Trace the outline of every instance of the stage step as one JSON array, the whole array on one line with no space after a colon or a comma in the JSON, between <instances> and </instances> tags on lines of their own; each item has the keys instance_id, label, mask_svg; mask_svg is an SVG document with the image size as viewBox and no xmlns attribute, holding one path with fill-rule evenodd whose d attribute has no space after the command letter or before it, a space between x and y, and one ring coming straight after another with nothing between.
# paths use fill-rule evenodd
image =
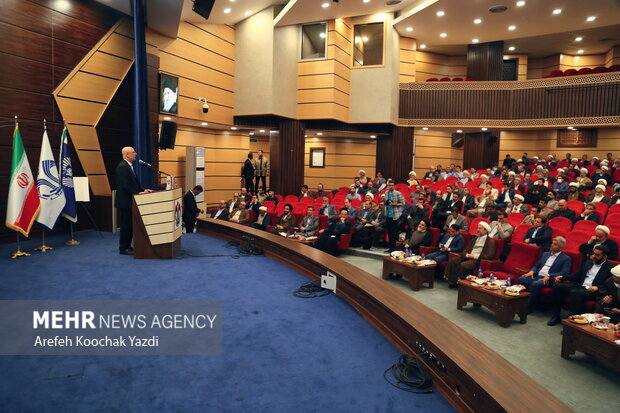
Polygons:
<instances>
[{"instance_id":1,"label":"stage step","mask_svg":"<svg viewBox=\"0 0 620 413\"><path fill-rule=\"evenodd\" d=\"M382 260L384 256L390 255L383 252L388 248L382 247L375 250L368 250L361 248L350 248L342 253L344 254L358 256L367 258L371 258L379 260Z\"/></svg>"}]
</instances>

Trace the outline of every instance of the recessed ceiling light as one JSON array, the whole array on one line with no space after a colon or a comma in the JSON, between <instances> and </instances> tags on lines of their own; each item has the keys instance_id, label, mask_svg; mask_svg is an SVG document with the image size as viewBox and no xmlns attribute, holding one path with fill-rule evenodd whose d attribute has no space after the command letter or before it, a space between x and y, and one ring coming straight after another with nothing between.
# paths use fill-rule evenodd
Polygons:
<instances>
[{"instance_id":1,"label":"recessed ceiling light","mask_svg":"<svg viewBox=\"0 0 620 413\"><path fill-rule=\"evenodd\" d=\"M163 119L168 121L172 119L173 118L166 116L168 117L164 117Z\"/></svg>"},{"instance_id":2,"label":"recessed ceiling light","mask_svg":"<svg viewBox=\"0 0 620 413\"><path fill-rule=\"evenodd\" d=\"M363 38L362 36L362 41L365 42L367 42L369 40L368 37L364 36Z\"/></svg>"},{"instance_id":3,"label":"recessed ceiling light","mask_svg":"<svg viewBox=\"0 0 620 413\"><path fill-rule=\"evenodd\" d=\"M561 14L562 13L562 9L554 9L552 13L555 15Z\"/></svg>"},{"instance_id":4,"label":"recessed ceiling light","mask_svg":"<svg viewBox=\"0 0 620 413\"><path fill-rule=\"evenodd\" d=\"M473 21L475 23L473 24L478 24L482 23L482 19L478 18Z\"/></svg>"},{"instance_id":5,"label":"recessed ceiling light","mask_svg":"<svg viewBox=\"0 0 620 413\"><path fill-rule=\"evenodd\" d=\"M376 138L376 135L370 135L370 138Z\"/></svg>"},{"instance_id":6,"label":"recessed ceiling light","mask_svg":"<svg viewBox=\"0 0 620 413\"><path fill-rule=\"evenodd\" d=\"M578 54L582 54L585 52L583 51L585 50L581 49L577 51Z\"/></svg>"},{"instance_id":7,"label":"recessed ceiling light","mask_svg":"<svg viewBox=\"0 0 620 413\"><path fill-rule=\"evenodd\" d=\"M516 4L517 7L521 7L525 5L527 3L524 1L517 1Z\"/></svg>"},{"instance_id":8,"label":"recessed ceiling light","mask_svg":"<svg viewBox=\"0 0 620 413\"><path fill-rule=\"evenodd\" d=\"M486 131L489 129L485 127L482 127L481 129L482 131Z\"/></svg>"},{"instance_id":9,"label":"recessed ceiling light","mask_svg":"<svg viewBox=\"0 0 620 413\"><path fill-rule=\"evenodd\" d=\"M321 32L320 35L321 38L326 38L326 36L325 32Z\"/></svg>"},{"instance_id":10,"label":"recessed ceiling light","mask_svg":"<svg viewBox=\"0 0 620 413\"><path fill-rule=\"evenodd\" d=\"M230 8L226 8L222 11L226 14L227 14L231 12L233 10Z\"/></svg>"},{"instance_id":11,"label":"recessed ceiling light","mask_svg":"<svg viewBox=\"0 0 620 413\"><path fill-rule=\"evenodd\" d=\"M260 133L264 133L267 132L263 129L259 130Z\"/></svg>"},{"instance_id":12,"label":"recessed ceiling light","mask_svg":"<svg viewBox=\"0 0 620 413\"><path fill-rule=\"evenodd\" d=\"M576 129L574 127L570 126L569 125L568 129L572 130Z\"/></svg>"},{"instance_id":13,"label":"recessed ceiling light","mask_svg":"<svg viewBox=\"0 0 620 413\"><path fill-rule=\"evenodd\" d=\"M510 51L514 51L515 49L515 47L513 46L511 46L507 49Z\"/></svg>"},{"instance_id":14,"label":"recessed ceiling light","mask_svg":"<svg viewBox=\"0 0 620 413\"><path fill-rule=\"evenodd\" d=\"M252 14L252 12L248 10L248 11L245 12L245 15L248 16Z\"/></svg>"},{"instance_id":15,"label":"recessed ceiling light","mask_svg":"<svg viewBox=\"0 0 620 413\"><path fill-rule=\"evenodd\" d=\"M323 3L322 6L324 8L326 8L330 6L330 4L326 2L327 3Z\"/></svg>"},{"instance_id":16,"label":"recessed ceiling light","mask_svg":"<svg viewBox=\"0 0 620 413\"><path fill-rule=\"evenodd\" d=\"M479 39L475 38L473 40L472 38L472 43L478 43L479 41Z\"/></svg>"},{"instance_id":17,"label":"recessed ceiling light","mask_svg":"<svg viewBox=\"0 0 620 413\"><path fill-rule=\"evenodd\" d=\"M436 12L436 15L440 17L444 16L445 14L445 12L443 11L440 11Z\"/></svg>"},{"instance_id":18,"label":"recessed ceiling light","mask_svg":"<svg viewBox=\"0 0 620 413\"><path fill-rule=\"evenodd\" d=\"M591 22L595 20L596 20L596 16L589 16L586 20L587 22Z\"/></svg>"},{"instance_id":19,"label":"recessed ceiling light","mask_svg":"<svg viewBox=\"0 0 620 413\"><path fill-rule=\"evenodd\" d=\"M406 31L410 32L413 31L413 27L408 27L407 26Z\"/></svg>"},{"instance_id":20,"label":"recessed ceiling light","mask_svg":"<svg viewBox=\"0 0 620 413\"><path fill-rule=\"evenodd\" d=\"M249 132L250 137L251 136L254 135L254 132Z\"/></svg>"},{"instance_id":21,"label":"recessed ceiling light","mask_svg":"<svg viewBox=\"0 0 620 413\"><path fill-rule=\"evenodd\" d=\"M574 41L579 42L583 40L583 37L579 36L574 39L576 40Z\"/></svg>"},{"instance_id":22,"label":"recessed ceiling light","mask_svg":"<svg viewBox=\"0 0 620 413\"><path fill-rule=\"evenodd\" d=\"M430 128L427 127L423 127L422 129L426 131Z\"/></svg>"},{"instance_id":23,"label":"recessed ceiling light","mask_svg":"<svg viewBox=\"0 0 620 413\"><path fill-rule=\"evenodd\" d=\"M317 132L316 136L317 134L317 136L321 136L324 134L321 132Z\"/></svg>"},{"instance_id":24,"label":"recessed ceiling light","mask_svg":"<svg viewBox=\"0 0 620 413\"><path fill-rule=\"evenodd\" d=\"M447 33L442 33L441 32L440 37L444 38L447 37Z\"/></svg>"},{"instance_id":25,"label":"recessed ceiling light","mask_svg":"<svg viewBox=\"0 0 620 413\"><path fill-rule=\"evenodd\" d=\"M508 26L508 30L512 31L516 30L516 26L514 25L510 25L512 26Z\"/></svg>"},{"instance_id":26,"label":"recessed ceiling light","mask_svg":"<svg viewBox=\"0 0 620 413\"><path fill-rule=\"evenodd\" d=\"M458 129L460 130L456 130L457 133L462 133L462 130Z\"/></svg>"},{"instance_id":27,"label":"recessed ceiling light","mask_svg":"<svg viewBox=\"0 0 620 413\"><path fill-rule=\"evenodd\" d=\"M420 49L425 49L427 46L425 44L421 44L420 47Z\"/></svg>"},{"instance_id":28,"label":"recessed ceiling light","mask_svg":"<svg viewBox=\"0 0 620 413\"><path fill-rule=\"evenodd\" d=\"M239 128L232 126L234 127L229 128L232 130L236 130Z\"/></svg>"},{"instance_id":29,"label":"recessed ceiling light","mask_svg":"<svg viewBox=\"0 0 620 413\"><path fill-rule=\"evenodd\" d=\"M372 0L363 0L363 3L368 3Z\"/></svg>"},{"instance_id":30,"label":"recessed ceiling light","mask_svg":"<svg viewBox=\"0 0 620 413\"><path fill-rule=\"evenodd\" d=\"M203 126L207 126L208 124L208 122L201 122L202 127Z\"/></svg>"}]
</instances>

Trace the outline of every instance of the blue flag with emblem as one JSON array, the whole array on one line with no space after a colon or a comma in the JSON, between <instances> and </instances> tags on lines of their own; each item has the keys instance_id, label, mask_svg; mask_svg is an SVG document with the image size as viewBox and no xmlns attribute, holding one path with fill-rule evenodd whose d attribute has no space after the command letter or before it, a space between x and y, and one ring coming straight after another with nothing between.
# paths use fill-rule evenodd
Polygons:
<instances>
[{"instance_id":1,"label":"blue flag with emblem","mask_svg":"<svg viewBox=\"0 0 620 413\"><path fill-rule=\"evenodd\" d=\"M38 222L49 230L53 229L65 205L65 197L60 182L57 165L55 163L46 128L44 131L41 149L38 173L36 183L39 197L41 205L40 212L36 220Z\"/></svg>"},{"instance_id":2,"label":"blue flag with emblem","mask_svg":"<svg viewBox=\"0 0 620 413\"><path fill-rule=\"evenodd\" d=\"M69 152L68 139L68 134L66 125L63 130L60 147L59 164L59 173L62 189L65 196L66 203L62 212L62 216L73 222L77 222L77 211L74 186L73 180L71 160Z\"/></svg>"}]
</instances>

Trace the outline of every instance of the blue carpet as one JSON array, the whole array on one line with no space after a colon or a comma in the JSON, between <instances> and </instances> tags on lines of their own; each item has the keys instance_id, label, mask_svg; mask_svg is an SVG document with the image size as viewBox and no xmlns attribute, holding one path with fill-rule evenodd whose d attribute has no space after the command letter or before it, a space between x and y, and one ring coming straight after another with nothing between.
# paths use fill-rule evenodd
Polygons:
<instances>
[{"instance_id":1,"label":"blue carpet","mask_svg":"<svg viewBox=\"0 0 620 413\"><path fill-rule=\"evenodd\" d=\"M455 411L439 393L416 395L395 389L383 380L383 371L397 360L399 352L346 302L334 295L313 299L298 299L290 293L307 280L304 276L266 257L231 257L237 252L223 241L200 234L184 235L182 260L140 260L118 255L118 235L104 233L103 239L93 232L78 234L81 246L65 247L59 237L48 241L56 250L14 260L9 259L15 245L0 245L0 299L58 300L63 299L152 299L173 300L194 299L221 300L223 313L223 353L215 356L0 356L0 412L210 412L214 411L299 412L432 412ZM41 242L25 241L21 248L28 251ZM197 257L205 255L225 255L218 257Z\"/></svg>"}]
</instances>

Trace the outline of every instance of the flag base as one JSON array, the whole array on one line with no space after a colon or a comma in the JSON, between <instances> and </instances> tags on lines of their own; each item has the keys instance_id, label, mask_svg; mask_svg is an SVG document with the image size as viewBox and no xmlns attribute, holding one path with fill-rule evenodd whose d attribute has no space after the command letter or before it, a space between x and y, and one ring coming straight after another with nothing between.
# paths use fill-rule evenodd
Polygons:
<instances>
[{"instance_id":1,"label":"flag base","mask_svg":"<svg viewBox=\"0 0 620 413\"><path fill-rule=\"evenodd\" d=\"M38 251L45 252L49 250L53 250L54 248L50 246L44 244L40 246L35 248L35 251Z\"/></svg>"},{"instance_id":2,"label":"flag base","mask_svg":"<svg viewBox=\"0 0 620 413\"><path fill-rule=\"evenodd\" d=\"M64 244L66 245L69 246L75 246L80 244L80 242L74 239L72 239L68 241Z\"/></svg>"},{"instance_id":3,"label":"flag base","mask_svg":"<svg viewBox=\"0 0 620 413\"><path fill-rule=\"evenodd\" d=\"M24 256L30 256L31 254L24 252L18 249L17 251L12 254L11 258L13 259Z\"/></svg>"}]
</instances>

